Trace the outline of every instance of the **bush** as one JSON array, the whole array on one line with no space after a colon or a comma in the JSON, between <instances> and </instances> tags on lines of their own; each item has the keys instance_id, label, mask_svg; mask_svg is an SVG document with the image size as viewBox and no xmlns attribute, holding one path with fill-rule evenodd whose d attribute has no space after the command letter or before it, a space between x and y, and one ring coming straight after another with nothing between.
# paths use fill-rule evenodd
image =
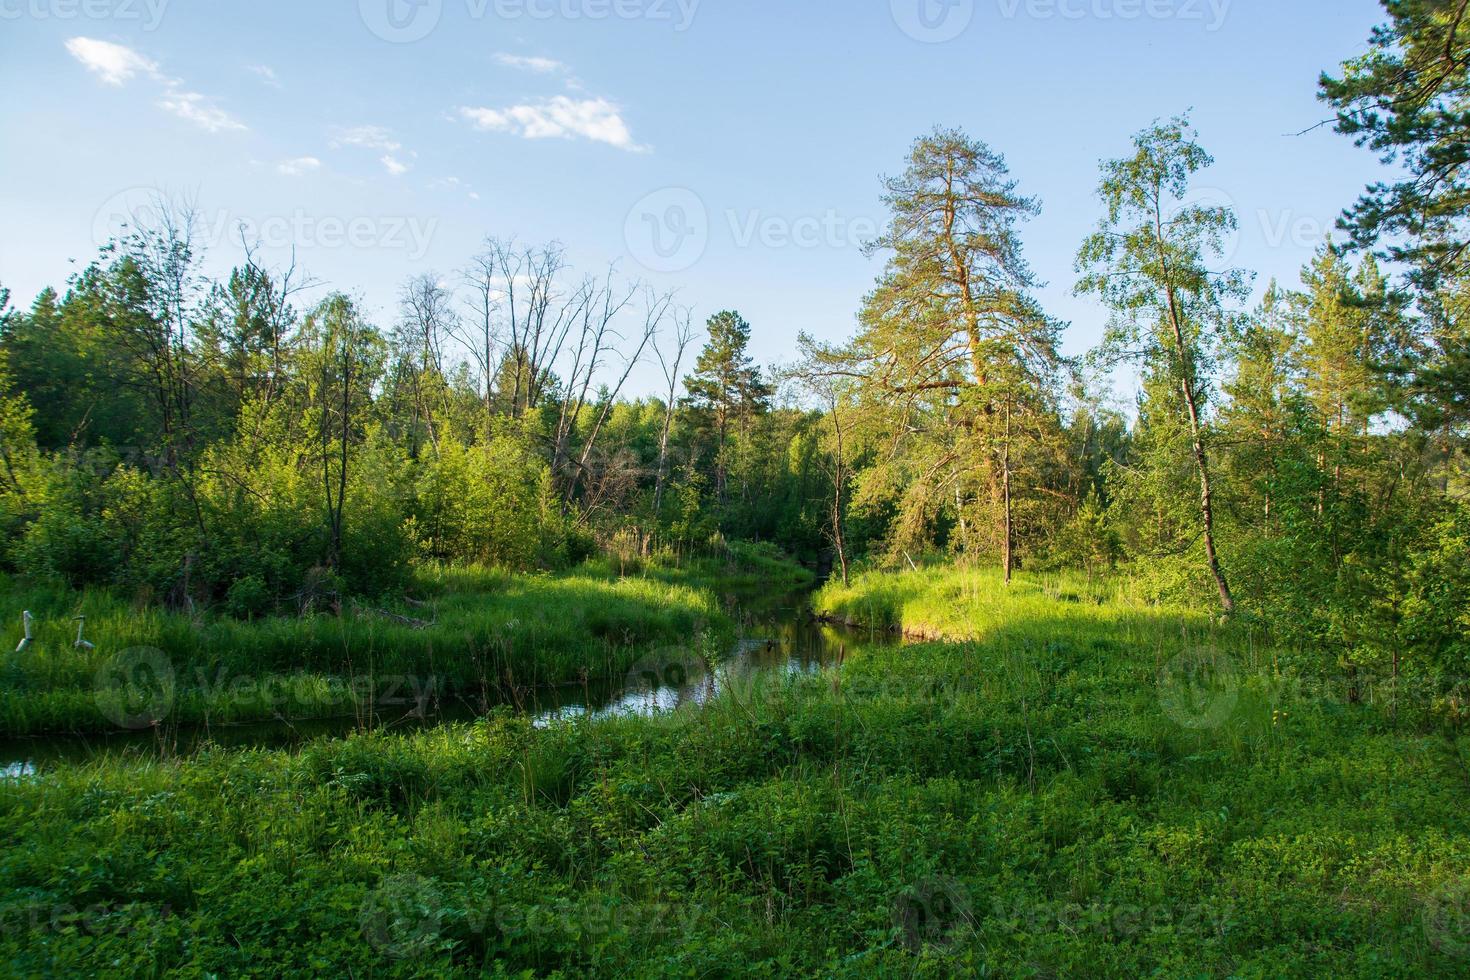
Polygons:
<instances>
[{"instance_id":1,"label":"bush","mask_svg":"<svg viewBox=\"0 0 1470 980\"><path fill-rule=\"evenodd\" d=\"M436 456L426 461L415 488L415 516L422 551L427 557L519 569L532 568L556 543L558 517L551 499L549 468L513 437L499 436L484 444L466 445L451 439L441 440Z\"/></svg>"},{"instance_id":2,"label":"bush","mask_svg":"<svg viewBox=\"0 0 1470 980\"><path fill-rule=\"evenodd\" d=\"M1108 523L1106 509L1094 491L1089 495L1074 517L1061 529L1051 547L1045 566L1052 569L1067 568L1081 568L1094 572L1114 568L1121 553L1119 537Z\"/></svg>"},{"instance_id":3,"label":"bush","mask_svg":"<svg viewBox=\"0 0 1470 980\"><path fill-rule=\"evenodd\" d=\"M1401 621L1398 631L1404 646L1416 660L1426 663L1433 672L1462 678L1470 674L1470 508L1461 506L1440 520L1428 533L1425 546L1414 557L1406 579Z\"/></svg>"}]
</instances>

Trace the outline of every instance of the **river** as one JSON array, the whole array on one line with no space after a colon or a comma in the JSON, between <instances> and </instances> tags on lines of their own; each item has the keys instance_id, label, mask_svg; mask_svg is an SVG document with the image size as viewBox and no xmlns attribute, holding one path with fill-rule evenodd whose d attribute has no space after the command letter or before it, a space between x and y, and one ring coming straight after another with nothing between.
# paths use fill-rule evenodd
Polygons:
<instances>
[{"instance_id":1,"label":"river","mask_svg":"<svg viewBox=\"0 0 1470 980\"><path fill-rule=\"evenodd\" d=\"M368 727L394 731L422 730L478 718L494 707L507 705L544 725L586 716L661 715L694 708L728 689L779 679L785 675L814 673L834 666L861 647L901 643L893 634L830 626L813 619L807 590L771 593L755 588L725 593L721 599L738 628L736 645L714 666L678 654L656 653L642 659L626 676L591 684L542 689L519 698L485 706L454 699L423 706L380 707L374 719L352 717L304 721L281 720L225 726L165 726L157 730L98 735L0 739L0 778L27 778L53 767L121 753L155 756L193 753L208 745L230 748L291 748L319 738L342 737Z\"/></svg>"}]
</instances>

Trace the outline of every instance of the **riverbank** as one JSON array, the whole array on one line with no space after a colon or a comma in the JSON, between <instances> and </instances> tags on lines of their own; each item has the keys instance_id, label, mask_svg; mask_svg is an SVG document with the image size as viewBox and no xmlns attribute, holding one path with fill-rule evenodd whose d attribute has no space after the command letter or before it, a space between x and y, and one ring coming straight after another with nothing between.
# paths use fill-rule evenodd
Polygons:
<instances>
[{"instance_id":1,"label":"riverbank","mask_svg":"<svg viewBox=\"0 0 1470 980\"><path fill-rule=\"evenodd\" d=\"M720 975L738 967L755 975L1462 976L1470 943L1463 921L1470 861L1470 809L1465 806L1470 740L1422 714L1344 700L1266 673L1276 651L1210 617L1133 603L991 590L983 575L971 583L993 616L971 642L854 648L838 672L784 674L666 716L574 720L541 728L509 713L433 731L313 742L297 751L211 751L191 759L106 759L8 783L0 797L0 958L18 972L422 976L456 974ZM927 584L881 582L915 602Z\"/></svg>"},{"instance_id":2,"label":"riverbank","mask_svg":"<svg viewBox=\"0 0 1470 980\"><path fill-rule=\"evenodd\" d=\"M769 548L736 545L723 554L674 564L644 561L635 573L621 574L603 559L562 574L516 575L486 569L429 567L418 572L409 595L372 604L348 603L339 615L321 611L245 622L209 615L189 616L133 607L107 592L70 593L9 580L0 583L0 622L20 624L22 609L35 614L35 639L22 651L5 654L0 669L0 736L140 730L172 725L225 725L272 720L356 719L369 726L377 716L431 711L450 700L488 706L532 700L537 692L568 685L594 686L622 676L649 652L671 646L711 653L728 644L735 627L716 596L719 591L766 579L794 589L811 580L811 573ZM76 616L85 616L89 649L75 647Z\"/></svg>"}]
</instances>

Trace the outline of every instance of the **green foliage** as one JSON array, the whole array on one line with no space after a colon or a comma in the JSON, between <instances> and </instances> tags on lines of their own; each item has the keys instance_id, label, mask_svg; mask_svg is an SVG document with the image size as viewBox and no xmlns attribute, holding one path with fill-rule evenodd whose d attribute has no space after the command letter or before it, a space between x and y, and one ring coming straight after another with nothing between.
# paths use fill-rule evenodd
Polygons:
<instances>
[{"instance_id":1,"label":"green foliage","mask_svg":"<svg viewBox=\"0 0 1470 980\"><path fill-rule=\"evenodd\" d=\"M673 313L681 332L664 402L621 395L673 300L649 294L642 333L615 350L634 287L565 282L565 250L492 241L466 274L475 324L435 273L408 281L398 322L383 331L341 292L298 314L294 276L247 263L216 283L202 274L188 216L163 207L22 313L0 302L0 623L34 612L34 638L0 660L0 733L111 732L127 699L106 681L142 650L169 694L156 757L103 750L88 764L0 774L0 960L17 975L1120 975L1458 975L1465 970L1470 822L1464 805L1470 652L1470 278L1467 273L1467 0L1388 0L1369 52L1320 84L1340 129L1406 172L1370 188L1344 220L1354 250L1382 247L1393 267L1325 245L1292 290L1274 284L1247 315L1248 272L1217 267L1236 216L1192 201L1194 181L1212 162L1186 118L1152 125L1102 168L1103 221L1078 252L1079 285L1112 313L1094 368L1138 367L1142 391L1131 421L1058 353L1061 327L1036 302L1017 227L1038 212L995 151L955 130L916 140L902 175L885 180L884 268L847 345L801 344L804 363L788 372L820 405L778 408L739 313L716 313L681 402L676 389L692 311ZM535 725L510 710L416 734L368 732L381 717L455 698L485 711L551 685L611 682L666 647L727 648L734 622L714 589L756 600L815 579L787 555L842 572L815 595L822 620L906 635L922 645L843 647L840 669L722 686L687 715ZM355 717L364 734L284 751L170 753L172 726Z\"/></svg>"},{"instance_id":2,"label":"green foliage","mask_svg":"<svg viewBox=\"0 0 1470 980\"><path fill-rule=\"evenodd\" d=\"M15 972L428 976L725 974L856 976L1089 975L1455 976L1462 970L1461 873L1470 857L1470 821L1462 805L1466 742L1418 714L1310 695L1270 668L1274 656L1238 622L1222 629L1204 616L1132 602L1122 581L1022 574L1008 591L997 574L938 572L862 579L856 593L824 593L824 607L868 608L868 597L906 595L900 621L960 627L971 642L868 650L833 676L789 680L748 701L718 700L679 729L631 718L537 727L507 714L431 732L318 741L296 752L214 751L168 762L113 756L9 782L0 798L0 836L18 843L0 862L0 954ZM1234 662L1232 697L1200 728L1159 688L1168 664L1203 645Z\"/></svg>"},{"instance_id":3,"label":"green foliage","mask_svg":"<svg viewBox=\"0 0 1470 980\"><path fill-rule=\"evenodd\" d=\"M1417 283L1432 289L1445 278L1460 278L1467 270L1466 212L1470 205L1470 183L1465 170L1470 157L1470 115L1465 106L1470 93L1470 23L1466 0L1383 0L1388 22L1373 31L1368 52L1343 64L1339 78L1323 73L1320 84L1320 97L1337 112L1336 130L1408 171L1400 180L1373 183L1344 220L1359 247L1387 242L1387 253L1394 261L1407 263Z\"/></svg>"},{"instance_id":4,"label":"green foliage","mask_svg":"<svg viewBox=\"0 0 1470 980\"><path fill-rule=\"evenodd\" d=\"M433 559L516 568L529 568L553 551L551 536L555 530L549 467L511 436L501 436L483 444L467 446L450 439L441 440L436 450L423 462L416 489L417 511L415 517L427 554Z\"/></svg>"},{"instance_id":5,"label":"green foliage","mask_svg":"<svg viewBox=\"0 0 1470 980\"><path fill-rule=\"evenodd\" d=\"M1095 493L1090 493L1074 518L1060 530L1047 557L1048 563L1056 567L1082 569L1092 573L1108 570L1114 567L1121 556L1121 548L1117 533L1110 525L1107 512Z\"/></svg>"},{"instance_id":6,"label":"green foliage","mask_svg":"<svg viewBox=\"0 0 1470 980\"><path fill-rule=\"evenodd\" d=\"M1422 543L1410 560L1404 583L1400 620L1395 631L1402 642L1409 658L1449 677L1470 677L1470 507L1460 505L1426 530Z\"/></svg>"},{"instance_id":7,"label":"green foliage","mask_svg":"<svg viewBox=\"0 0 1470 980\"><path fill-rule=\"evenodd\" d=\"M594 566L555 575L517 575L475 566L421 568L410 585L419 598L385 599L383 606L344 602L342 611L289 616L259 616L250 623L225 615L198 617L138 609L103 591L69 592L8 580L0 594L0 623L20 623L21 610L32 610L38 623L37 641L25 651L6 656L0 678L0 732L12 735L65 731L113 731L118 726L104 712L94 690L100 672L127 650L158 649L177 677L177 697L169 722L187 724L372 715L372 699L390 691L398 700L421 692L435 699L506 698L554 685L619 678L652 648L686 642L707 630L719 636L728 625L712 597L688 584L719 579L802 582L804 573L768 550L758 549L703 568L652 570L647 578L615 578L608 569ZM257 615L259 593L269 588L257 573L237 577L222 612ZM94 650L73 649L75 615L85 615Z\"/></svg>"}]
</instances>

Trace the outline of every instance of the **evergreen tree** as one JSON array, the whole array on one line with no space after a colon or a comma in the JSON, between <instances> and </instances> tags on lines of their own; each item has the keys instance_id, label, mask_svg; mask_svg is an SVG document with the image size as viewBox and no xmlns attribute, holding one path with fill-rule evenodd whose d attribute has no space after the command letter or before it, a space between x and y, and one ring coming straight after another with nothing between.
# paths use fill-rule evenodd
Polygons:
<instances>
[{"instance_id":1,"label":"evergreen tree","mask_svg":"<svg viewBox=\"0 0 1470 980\"><path fill-rule=\"evenodd\" d=\"M835 371L860 378L859 399L889 413L896 432L912 430L895 441L879 480L901 490L899 544L920 541L939 510L952 507L961 549L970 547L967 516L983 515L1008 580L1015 563L1017 469L1043 455L1041 448L1058 430L1054 400L1059 326L1043 314L1030 291L1038 285L1022 254L1018 223L1038 213L1037 203L1018 194L1002 156L958 131L940 129L915 141L905 172L885 181L889 226L869 248L889 255L883 274L862 308L860 334L848 348L825 356Z\"/></svg>"},{"instance_id":2,"label":"evergreen tree","mask_svg":"<svg viewBox=\"0 0 1470 980\"><path fill-rule=\"evenodd\" d=\"M1236 522L1264 534L1274 530L1282 468L1292 447L1301 442L1302 429L1306 423L1301 343L1293 308L1293 298L1272 281L1259 308L1224 339L1234 369L1222 387L1227 400L1220 419L1221 438L1228 449L1222 461Z\"/></svg>"},{"instance_id":3,"label":"evergreen tree","mask_svg":"<svg viewBox=\"0 0 1470 980\"><path fill-rule=\"evenodd\" d=\"M748 353L751 327L737 312L723 311L712 316L707 323L709 339L696 360L693 374L685 378L686 404L709 420L714 442L713 451L716 495L724 502L731 461L732 426L742 440L749 436L751 420L769 410L772 390Z\"/></svg>"},{"instance_id":4,"label":"evergreen tree","mask_svg":"<svg viewBox=\"0 0 1470 980\"><path fill-rule=\"evenodd\" d=\"M1428 292L1470 270L1470 170L1470 0L1383 0L1389 21L1373 31L1368 52L1342 65L1341 76L1322 75L1319 96L1336 111L1336 130L1378 153L1385 163L1399 163L1407 173L1400 180L1374 183L1342 221L1357 247L1370 247L1388 238L1387 256L1412 265L1412 278Z\"/></svg>"}]
</instances>

